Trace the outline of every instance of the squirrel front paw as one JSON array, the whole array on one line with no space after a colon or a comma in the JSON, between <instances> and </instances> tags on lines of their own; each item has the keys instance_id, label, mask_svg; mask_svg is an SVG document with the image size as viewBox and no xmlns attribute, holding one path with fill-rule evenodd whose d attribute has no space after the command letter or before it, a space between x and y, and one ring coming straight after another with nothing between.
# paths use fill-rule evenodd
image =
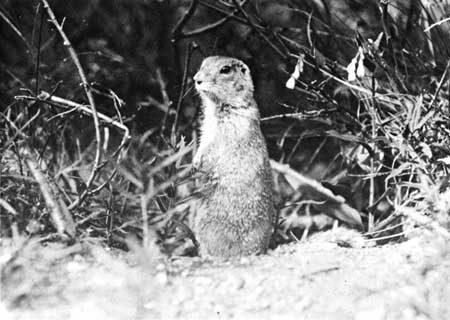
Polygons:
<instances>
[{"instance_id":1,"label":"squirrel front paw","mask_svg":"<svg viewBox=\"0 0 450 320\"><path fill-rule=\"evenodd\" d=\"M202 158L200 153L196 152L198 153L194 156L192 163L192 166L191 171L194 172L198 171L199 170L201 166L201 162Z\"/></svg>"}]
</instances>

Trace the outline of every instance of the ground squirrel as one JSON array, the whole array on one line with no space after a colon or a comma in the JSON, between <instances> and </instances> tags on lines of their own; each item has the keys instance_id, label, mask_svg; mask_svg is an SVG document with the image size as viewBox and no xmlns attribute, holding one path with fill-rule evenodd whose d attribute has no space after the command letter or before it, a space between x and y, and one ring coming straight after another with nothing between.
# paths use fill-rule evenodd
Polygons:
<instances>
[{"instance_id":1,"label":"ground squirrel","mask_svg":"<svg viewBox=\"0 0 450 320\"><path fill-rule=\"evenodd\" d=\"M267 249L273 228L274 211L272 175L265 141L260 128L259 112L253 96L253 85L249 69L242 61L228 57L212 56L205 59L194 78L196 88L202 100L203 120L201 126L201 134L199 147L193 161L193 166L203 173L204 192L195 211L193 221L193 229L198 242L200 255L226 258L229 257L264 253Z\"/></svg>"}]
</instances>

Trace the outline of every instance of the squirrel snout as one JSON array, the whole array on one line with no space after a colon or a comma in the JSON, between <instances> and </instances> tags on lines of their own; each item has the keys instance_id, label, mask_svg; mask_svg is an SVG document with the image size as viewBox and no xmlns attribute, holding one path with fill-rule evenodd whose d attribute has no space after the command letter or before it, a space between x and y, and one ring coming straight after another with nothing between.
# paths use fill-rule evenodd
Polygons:
<instances>
[{"instance_id":1,"label":"squirrel snout","mask_svg":"<svg viewBox=\"0 0 450 320\"><path fill-rule=\"evenodd\" d=\"M200 72L198 72L194 75L193 79L195 82L195 84L200 85L203 81L203 80L201 76Z\"/></svg>"}]
</instances>

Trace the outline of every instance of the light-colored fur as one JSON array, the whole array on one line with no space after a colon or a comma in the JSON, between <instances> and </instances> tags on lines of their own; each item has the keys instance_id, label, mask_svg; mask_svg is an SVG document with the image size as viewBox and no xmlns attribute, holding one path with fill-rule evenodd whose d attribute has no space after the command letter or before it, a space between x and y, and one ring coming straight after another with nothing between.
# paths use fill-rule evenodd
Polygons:
<instances>
[{"instance_id":1,"label":"light-colored fur","mask_svg":"<svg viewBox=\"0 0 450 320\"><path fill-rule=\"evenodd\" d=\"M199 146L196 154L194 158L193 163L195 167L199 167L201 159L207 148L214 140L217 135L218 127L218 121L215 115L215 105L209 98L205 98L203 102L203 113L204 117L203 122L201 128L201 133Z\"/></svg>"}]
</instances>

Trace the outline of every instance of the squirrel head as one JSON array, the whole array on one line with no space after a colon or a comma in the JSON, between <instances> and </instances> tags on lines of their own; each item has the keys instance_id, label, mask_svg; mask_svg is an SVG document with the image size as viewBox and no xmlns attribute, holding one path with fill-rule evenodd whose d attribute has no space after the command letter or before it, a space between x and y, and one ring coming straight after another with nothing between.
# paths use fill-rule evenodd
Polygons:
<instances>
[{"instance_id":1,"label":"squirrel head","mask_svg":"<svg viewBox=\"0 0 450 320\"><path fill-rule=\"evenodd\" d=\"M225 104L238 108L243 108L256 107L253 97L253 83L248 66L238 59L228 57L216 56L211 56L204 59L199 70L194 76L195 86L201 97L204 100L210 101L219 106Z\"/></svg>"}]
</instances>

